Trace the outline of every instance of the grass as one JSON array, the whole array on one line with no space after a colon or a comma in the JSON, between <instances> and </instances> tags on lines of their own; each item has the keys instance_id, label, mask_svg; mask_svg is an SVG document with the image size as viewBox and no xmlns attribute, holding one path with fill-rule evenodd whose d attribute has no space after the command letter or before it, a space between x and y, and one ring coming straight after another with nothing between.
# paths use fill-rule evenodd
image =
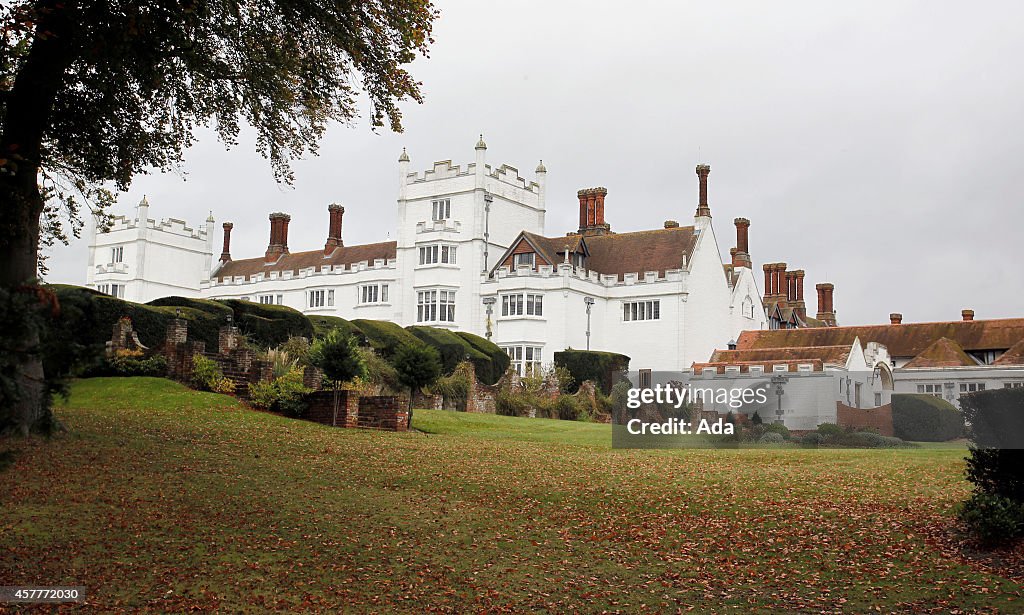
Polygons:
<instances>
[{"instance_id":1,"label":"grass","mask_svg":"<svg viewBox=\"0 0 1024 615\"><path fill-rule=\"evenodd\" d=\"M81 380L58 415L70 432L56 439L0 442L15 454L0 501L0 578L4 584L83 585L95 610L199 610L254 611L273 609L376 611L555 610L774 612L1021 610L1019 580L962 556L950 534L953 506L967 496L962 449L854 450L612 450L608 426L416 410L414 423L424 434L335 429L245 409L231 398L188 390L166 380L137 378Z\"/></svg>"}]
</instances>

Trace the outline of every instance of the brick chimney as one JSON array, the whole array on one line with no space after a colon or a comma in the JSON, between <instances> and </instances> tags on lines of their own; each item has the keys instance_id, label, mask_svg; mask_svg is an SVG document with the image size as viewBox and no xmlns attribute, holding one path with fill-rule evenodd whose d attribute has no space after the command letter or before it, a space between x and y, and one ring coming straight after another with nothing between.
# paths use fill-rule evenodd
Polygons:
<instances>
[{"instance_id":1,"label":"brick chimney","mask_svg":"<svg viewBox=\"0 0 1024 615\"><path fill-rule=\"evenodd\" d=\"M705 216L710 218L711 214L708 202L708 176L711 169L709 165L704 164L696 165L696 173L699 179L699 201L696 213L697 217Z\"/></svg>"},{"instance_id":2,"label":"brick chimney","mask_svg":"<svg viewBox=\"0 0 1024 615\"><path fill-rule=\"evenodd\" d=\"M222 224L223 230L223 244L222 253L220 257L220 262L225 263L231 261L230 250L230 238L233 225L231 222L226 222Z\"/></svg>"},{"instance_id":3,"label":"brick chimney","mask_svg":"<svg viewBox=\"0 0 1024 615\"><path fill-rule=\"evenodd\" d=\"M898 325L902 323L903 315L900 313L890 313L889 318L890 316L890 325Z\"/></svg>"},{"instance_id":4,"label":"brick chimney","mask_svg":"<svg viewBox=\"0 0 1024 615\"><path fill-rule=\"evenodd\" d=\"M278 212L269 214L269 219L271 224L269 245L265 255L265 262L269 264L277 262L283 254L288 254L287 238L290 215Z\"/></svg>"},{"instance_id":5,"label":"brick chimney","mask_svg":"<svg viewBox=\"0 0 1024 615\"><path fill-rule=\"evenodd\" d=\"M833 304L833 297L834 285L830 283L820 283L815 286L818 294L818 309L817 318L823 321L830 326L836 326L836 316Z\"/></svg>"},{"instance_id":6,"label":"brick chimney","mask_svg":"<svg viewBox=\"0 0 1024 615\"><path fill-rule=\"evenodd\" d=\"M736 218L734 222L736 229L736 246L732 262L734 267L743 267L752 268L752 262L749 254L748 237L748 231L750 224L750 220L743 218Z\"/></svg>"},{"instance_id":7,"label":"brick chimney","mask_svg":"<svg viewBox=\"0 0 1024 615\"><path fill-rule=\"evenodd\" d=\"M342 221L345 210L342 205L332 203L328 206L329 216L329 229L327 241L325 245L324 252L325 256L332 254L336 248L343 247L342 232Z\"/></svg>"},{"instance_id":8,"label":"brick chimney","mask_svg":"<svg viewBox=\"0 0 1024 615\"><path fill-rule=\"evenodd\" d=\"M806 306L803 293L805 273L805 270L796 270L791 272L793 283L793 297L790 301L791 305L798 315L801 320L806 320Z\"/></svg>"},{"instance_id":9,"label":"brick chimney","mask_svg":"<svg viewBox=\"0 0 1024 615\"><path fill-rule=\"evenodd\" d=\"M577 194L579 199L580 213L580 222L579 233L587 236L609 234L610 226L604 219L605 199L608 191L604 186L579 190Z\"/></svg>"},{"instance_id":10,"label":"brick chimney","mask_svg":"<svg viewBox=\"0 0 1024 615\"><path fill-rule=\"evenodd\" d=\"M974 310L970 309L963 309L961 315L962 313L962 320L966 322L974 320L974 314L975 316Z\"/></svg>"}]
</instances>

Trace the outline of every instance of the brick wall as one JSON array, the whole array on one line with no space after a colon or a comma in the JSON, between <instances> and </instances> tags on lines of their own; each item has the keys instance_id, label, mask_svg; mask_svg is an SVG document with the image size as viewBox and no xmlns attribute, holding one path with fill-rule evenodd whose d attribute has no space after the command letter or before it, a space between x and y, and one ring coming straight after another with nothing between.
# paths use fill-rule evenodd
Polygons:
<instances>
[{"instance_id":1,"label":"brick wall","mask_svg":"<svg viewBox=\"0 0 1024 615\"><path fill-rule=\"evenodd\" d=\"M317 391L306 396L307 407L304 418L311 421L327 425L352 428L358 427L359 415L359 395L352 391L343 390L338 392L338 405L337 416L334 409L335 391Z\"/></svg>"},{"instance_id":2,"label":"brick wall","mask_svg":"<svg viewBox=\"0 0 1024 615\"><path fill-rule=\"evenodd\" d=\"M365 396L359 398L358 407L358 427L362 428L392 431L407 431L409 426L409 415L406 406L402 404L403 399L395 396Z\"/></svg>"},{"instance_id":3,"label":"brick wall","mask_svg":"<svg viewBox=\"0 0 1024 615\"><path fill-rule=\"evenodd\" d=\"M894 436L891 404L869 409L852 408L837 401L837 424L844 427L873 429L883 436Z\"/></svg>"}]
</instances>

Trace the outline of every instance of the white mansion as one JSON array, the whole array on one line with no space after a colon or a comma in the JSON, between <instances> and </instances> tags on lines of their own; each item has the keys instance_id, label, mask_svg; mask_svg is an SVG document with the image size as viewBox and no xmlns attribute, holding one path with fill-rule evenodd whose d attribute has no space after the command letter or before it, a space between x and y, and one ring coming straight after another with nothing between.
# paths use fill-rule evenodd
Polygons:
<instances>
[{"instance_id":1,"label":"white mansion","mask_svg":"<svg viewBox=\"0 0 1024 615\"><path fill-rule=\"evenodd\" d=\"M814 324L803 306L803 272L785 272L785 264L765 265L769 310L758 291L747 243L748 219L736 218L736 242L730 262L723 262L707 198L708 165L697 166L699 201L691 224L668 221L653 230L615 234L605 219L606 188L579 190L579 228L567 234L545 236L546 168L540 163L531 182L507 164L493 169L486 161L486 143L476 144L475 161L462 167L443 160L421 174L412 172L404 150L399 160L396 241L347 246L342 239L343 206L330 205L325 247L300 253L289 251L288 214L271 213L269 243L263 256L236 260L230 253L231 222L223 223L223 250L215 260L213 216L196 229L179 220L153 221L144 199L134 220L119 216L108 233L91 232L86 286L129 300L143 302L169 295L210 298L234 298L289 306L310 314L393 321L401 325L426 324L485 335L508 351L518 369L551 362L555 352L568 348L612 351L631 356L631 369L683 370L738 338L741 331ZM835 324L830 285L826 313L817 315L826 324Z\"/></svg>"}]
</instances>

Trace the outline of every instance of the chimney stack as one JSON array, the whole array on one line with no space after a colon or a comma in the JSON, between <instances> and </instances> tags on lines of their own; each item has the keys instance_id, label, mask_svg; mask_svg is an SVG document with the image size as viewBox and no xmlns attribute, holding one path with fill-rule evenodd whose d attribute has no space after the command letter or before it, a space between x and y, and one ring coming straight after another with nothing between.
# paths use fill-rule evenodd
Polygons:
<instances>
[{"instance_id":1,"label":"chimney stack","mask_svg":"<svg viewBox=\"0 0 1024 615\"><path fill-rule=\"evenodd\" d=\"M579 190L577 194L579 199L580 213L580 224L579 233L585 235L603 235L610 232L610 225L605 222L604 214L607 189L603 187L598 187Z\"/></svg>"},{"instance_id":2,"label":"chimney stack","mask_svg":"<svg viewBox=\"0 0 1024 615\"><path fill-rule=\"evenodd\" d=\"M898 325L902 323L903 314L899 313L890 313L889 318L890 316L890 325Z\"/></svg>"},{"instance_id":3,"label":"chimney stack","mask_svg":"<svg viewBox=\"0 0 1024 615\"><path fill-rule=\"evenodd\" d=\"M818 309L817 318L823 321L830 326L836 326L837 322L833 302L833 297L834 285L830 283L820 283L815 286L818 293Z\"/></svg>"},{"instance_id":4,"label":"chimney stack","mask_svg":"<svg viewBox=\"0 0 1024 615\"><path fill-rule=\"evenodd\" d=\"M974 310L970 309L963 309L962 312L962 319L964 322L973 321L974 319Z\"/></svg>"},{"instance_id":5,"label":"chimney stack","mask_svg":"<svg viewBox=\"0 0 1024 615\"><path fill-rule=\"evenodd\" d=\"M332 203L328 206L329 216L329 231L327 240L324 250L325 256L332 254L336 248L343 246L342 233L342 221L345 210L342 205Z\"/></svg>"},{"instance_id":6,"label":"chimney stack","mask_svg":"<svg viewBox=\"0 0 1024 615\"><path fill-rule=\"evenodd\" d=\"M733 262L734 267L743 267L752 268L752 262L749 254L748 237L748 231L750 224L750 220L743 218L736 218L734 222L736 229L736 247Z\"/></svg>"},{"instance_id":7,"label":"chimney stack","mask_svg":"<svg viewBox=\"0 0 1024 615\"><path fill-rule=\"evenodd\" d=\"M269 245L265 255L265 262L269 264L277 262L283 254L288 254L287 238L290 216L280 212L276 212L269 215L269 219L271 224Z\"/></svg>"},{"instance_id":8,"label":"chimney stack","mask_svg":"<svg viewBox=\"0 0 1024 615\"><path fill-rule=\"evenodd\" d=\"M708 176L711 170L709 165L704 164L696 165L696 173L699 178L699 201L696 216L700 217L704 216L711 217L707 194L708 190Z\"/></svg>"},{"instance_id":9,"label":"chimney stack","mask_svg":"<svg viewBox=\"0 0 1024 615\"><path fill-rule=\"evenodd\" d=\"M231 231L234 225L230 222L226 222L222 224L223 230L223 244L222 253L220 257L220 262L225 263L231 261L230 250L230 241Z\"/></svg>"},{"instance_id":10,"label":"chimney stack","mask_svg":"<svg viewBox=\"0 0 1024 615\"><path fill-rule=\"evenodd\" d=\"M806 306L803 295L803 290L805 274L805 270L796 270L791 273L793 280L793 291L794 295L791 301L792 306L799 316L800 320L806 320Z\"/></svg>"}]
</instances>

